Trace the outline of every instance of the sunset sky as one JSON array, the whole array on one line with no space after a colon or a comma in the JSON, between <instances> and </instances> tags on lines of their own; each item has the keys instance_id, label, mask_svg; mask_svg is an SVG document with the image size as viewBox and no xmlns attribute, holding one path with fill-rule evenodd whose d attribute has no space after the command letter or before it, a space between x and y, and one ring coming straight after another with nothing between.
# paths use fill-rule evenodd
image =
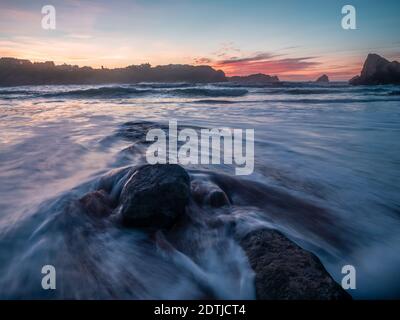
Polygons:
<instances>
[{"instance_id":1,"label":"sunset sky","mask_svg":"<svg viewBox=\"0 0 400 320\"><path fill-rule=\"evenodd\" d=\"M207 64L224 71L229 75L243 75L260 72L278 76L283 80L310 80L325 72L334 80L347 80L359 72L366 55L371 51L380 54L391 60L400 60L400 1L396 0L301 1L293 0L268 1L206 0L133 0L116 1L50 0L42 1L0 0L0 56L22 58L38 61L52 60L59 64L64 63L97 67L117 67L148 62L154 65L174 63ZM357 30L345 30L341 28L341 7L347 3L355 6L357 14ZM41 7L49 4L56 8L56 30L44 30L41 26Z\"/></svg>"}]
</instances>

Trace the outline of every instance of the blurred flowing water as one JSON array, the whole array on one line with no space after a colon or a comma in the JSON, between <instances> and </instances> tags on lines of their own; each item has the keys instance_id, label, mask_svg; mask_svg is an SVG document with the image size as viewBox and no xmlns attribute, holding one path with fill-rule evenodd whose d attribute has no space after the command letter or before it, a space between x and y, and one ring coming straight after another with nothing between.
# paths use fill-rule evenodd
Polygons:
<instances>
[{"instance_id":1,"label":"blurred flowing water","mask_svg":"<svg viewBox=\"0 0 400 320\"><path fill-rule=\"evenodd\" d=\"M282 83L274 85L245 87L226 83L205 85L147 83L135 85L81 86L33 86L0 88L0 298L176 298L254 298L253 274L244 253L225 226L235 220L238 233L264 226L277 228L302 247L317 254L333 277L340 283L342 265L353 264L357 271L357 289L350 292L354 298L400 298L400 282L397 277L400 264L400 88L393 86L351 87L343 83L320 85L309 83ZM145 135L149 127L166 126L171 119L177 119L180 126L198 128L230 127L255 129L255 169L253 175L235 178L233 165L193 166L187 168L192 177L206 182L216 179L229 179L224 182L238 194L239 200L228 212L221 210L195 212L194 208L190 214L200 222L180 231L181 246L165 251L158 245L168 241L161 234L156 242L139 230L122 229L111 225L99 225L78 214L74 204L84 193L94 188L101 177L111 170L142 163L145 150L139 140L131 139L125 133L127 128ZM55 293L41 289L41 267L46 264L55 265L57 272L57 289ZM222 221L222 227L211 228L205 223L214 220ZM268 201L270 193L278 194L273 207Z\"/></svg>"}]
</instances>

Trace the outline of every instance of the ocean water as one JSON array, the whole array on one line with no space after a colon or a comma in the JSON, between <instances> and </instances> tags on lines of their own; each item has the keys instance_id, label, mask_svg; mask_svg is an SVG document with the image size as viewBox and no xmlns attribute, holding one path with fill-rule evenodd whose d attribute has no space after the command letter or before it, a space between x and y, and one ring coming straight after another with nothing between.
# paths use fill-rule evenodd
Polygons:
<instances>
[{"instance_id":1,"label":"ocean water","mask_svg":"<svg viewBox=\"0 0 400 320\"><path fill-rule=\"evenodd\" d=\"M316 254L337 282L341 283L343 266L351 263L357 270L357 289L348 291L355 298L400 298L400 281L397 275L400 263L400 88L395 86L351 87L344 83L321 85L309 83L283 83L271 86L237 86L230 84L197 85L185 84L149 84L111 85L32 86L0 88L0 298L166 299L225 298L255 299L254 275L242 250L229 227L234 223L236 233L245 233L264 226L278 229L304 248ZM234 165L192 166L187 168L192 178L206 184L218 179L228 184L238 198L230 209L189 209L194 223L179 231L179 241L173 243L161 232L152 239L140 230L119 228L111 224L99 223L79 214L76 208L77 199L96 187L110 171L143 163L146 145L142 139L150 128L165 127L170 119L176 119L181 127L196 128L230 127L255 130L255 167L252 175L240 177L234 176ZM47 264L55 265L57 273L57 291L41 289L41 267ZM171 250L162 250L166 243Z\"/></svg>"}]
</instances>

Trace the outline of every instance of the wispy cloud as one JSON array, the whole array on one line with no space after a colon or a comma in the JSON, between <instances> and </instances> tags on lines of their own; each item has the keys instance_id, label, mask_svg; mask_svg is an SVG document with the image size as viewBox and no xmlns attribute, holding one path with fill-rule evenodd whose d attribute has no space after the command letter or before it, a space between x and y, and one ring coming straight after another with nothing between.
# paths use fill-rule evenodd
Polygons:
<instances>
[{"instance_id":1,"label":"wispy cloud","mask_svg":"<svg viewBox=\"0 0 400 320\"><path fill-rule=\"evenodd\" d=\"M213 57L203 57L195 58L194 61L197 64L208 64L218 69L222 70L228 75L246 75L254 73L264 73L274 75L283 75L301 72L306 73L313 72L315 68L321 65L321 62L319 61L317 56L310 56L292 57L289 52L282 52L282 50L275 52L257 52L245 54L231 43L229 46L224 47L225 51L228 47L229 50L224 53L221 58L220 50L215 53Z\"/></svg>"},{"instance_id":2,"label":"wispy cloud","mask_svg":"<svg viewBox=\"0 0 400 320\"><path fill-rule=\"evenodd\" d=\"M265 52L261 53L258 53L252 56L246 57L232 57L228 59L216 62L220 65L230 65L238 63L249 63L257 61L260 61L273 58L278 56L280 55Z\"/></svg>"},{"instance_id":3,"label":"wispy cloud","mask_svg":"<svg viewBox=\"0 0 400 320\"><path fill-rule=\"evenodd\" d=\"M92 35L86 34L81 34L76 33L72 34L67 34L66 37L74 39L83 39L83 40L87 39L91 39L92 37Z\"/></svg>"},{"instance_id":4,"label":"wispy cloud","mask_svg":"<svg viewBox=\"0 0 400 320\"><path fill-rule=\"evenodd\" d=\"M203 57L199 57L201 58L194 58L194 63L197 65L208 65L213 63L213 60L209 58Z\"/></svg>"},{"instance_id":5,"label":"wispy cloud","mask_svg":"<svg viewBox=\"0 0 400 320\"><path fill-rule=\"evenodd\" d=\"M316 57L307 57L285 58L274 59L272 55L271 58L263 59L259 56L253 57L238 59L231 61L217 61L214 65L215 67L222 68L227 74L246 75L256 73L263 73L277 75L281 75L300 71L305 72L310 71L321 64L319 61L315 61Z\"/></svg>"}]
</instances>

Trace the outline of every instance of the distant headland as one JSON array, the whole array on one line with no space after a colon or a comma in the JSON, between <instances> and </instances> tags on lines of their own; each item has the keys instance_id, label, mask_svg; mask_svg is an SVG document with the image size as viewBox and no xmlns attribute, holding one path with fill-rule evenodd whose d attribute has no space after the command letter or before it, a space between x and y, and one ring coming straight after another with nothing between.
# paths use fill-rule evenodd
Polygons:
<instances>
[{"instance_id":1,"label":"distant headland","mask_svg":"<svg viewBox=\"0 0 400 320\"><path fill-rule=\"evenodd\" d=\"M113 69L103 68L97 69L90 67L81 67L73 65L56 65L51 61L41 63L12 58L0 58L0 85L4 86L23 85L40 85L63 84L94 84L117 83L159 82L216 82L227 81L223 71L215 70L208 66L174 65L168 65L152 67L150 64L132 65L124 68L117 68Z\"/></svg>"},{"instance_id":2,"label":"distant headland","mask_svg":"<svg viewBox=\"0 0 400 320\"><path fill-rule=\"evenodd\" d=\"M217 70L207 65L170 64L152 67L150 64L132 65L122 68L102 68L82 67L67 64L57 65L53 61L41 62L32 62L28 60L4 57L0 59L0 86L39 85L97 84L118 83L165 82L207 83L231 82L243 85L262 85L280 82L278 77L259 73L246 76L235 76L229 77L221 70ZM349 80L349 84L356 85L400 84L400 64L396 61L391 62L376 54L368 54L360 74ZM315 81L318 83L329 83L329 77L324 74Z\"/></svg>"},{"instance_id":3,"label":"distant headland","mask_svg":"<svg viewBox=\"0 0 400 320\"><path fill-rule=\"evenodd\" d=\"M37 85L95 84L118 83L161 82L211 83L228 81L248 84L278 82L278 77L261 74L246 76L227 77L223 71L214 69L208 65L195 66L191 65L175 64L157 66L153 67L149 64L133 65L122 68L116 68L112 69L104 68L81 67L67 64L57 65L52 61L42 62L33 62L24 59L8 58L0 58L0 86Z\"/></svg>"}]
</instances>

